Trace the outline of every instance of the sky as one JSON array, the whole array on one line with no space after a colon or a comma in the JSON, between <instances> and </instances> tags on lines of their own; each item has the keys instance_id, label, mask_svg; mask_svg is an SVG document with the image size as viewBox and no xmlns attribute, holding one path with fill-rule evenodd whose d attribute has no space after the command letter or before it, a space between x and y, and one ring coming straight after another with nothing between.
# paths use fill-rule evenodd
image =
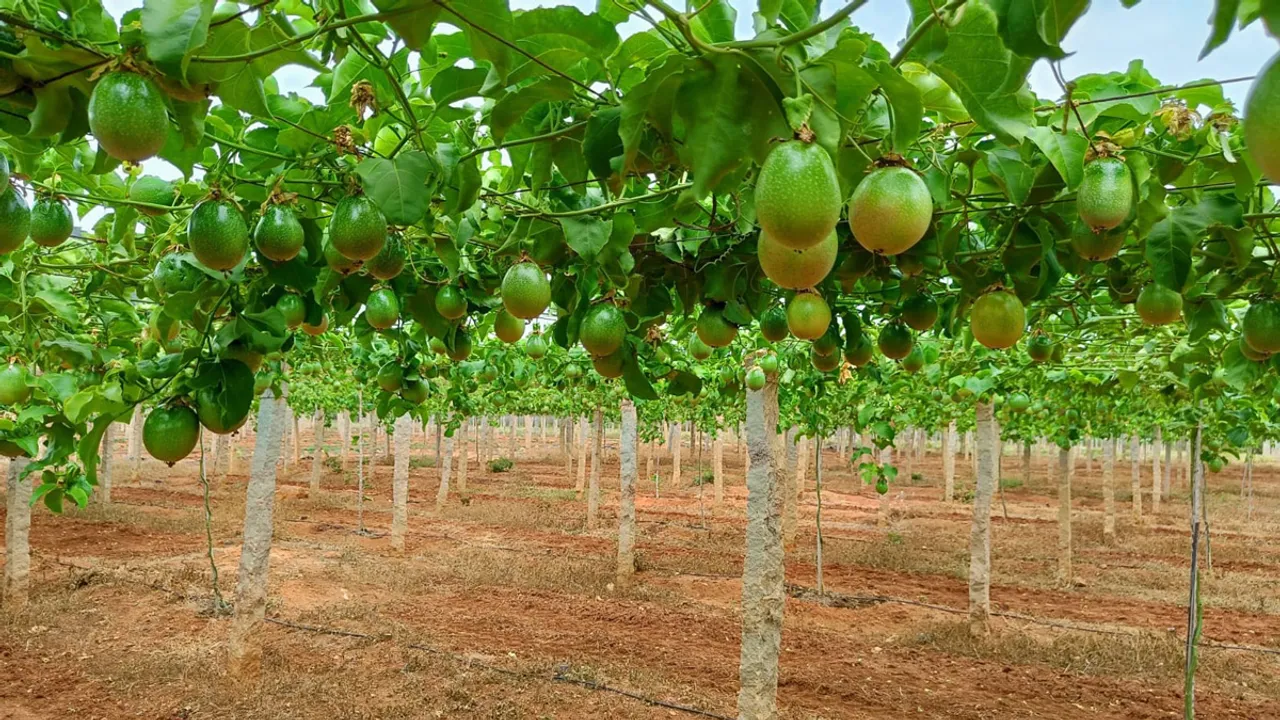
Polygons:
<instances>
[{"instance_id":1,"label":"sky","mask_svg":"<svg viewBox=\"0 0 1280 720\"><path fill-rule=\"evenodd\" d=\"M1141 58L1152 75L1165 84L1181 84L1207 78L1221 79L1254 75L1280 47L1275 40L1265 34L1259 21L1244 31L1237 30L1228 41L1202 61L1197 58L1208 35L1213 0L1146 0L1130 10L1122 7L1119 0L1093 0L1092 6L1073 27L1062 45L1071 55L1061 62L1067 79L1084 74L1124 70L1132 59ZM879 39L892 53L906 35L909 17L908 0L873 0L852 15L851 22ZM281 92L293 91L319 104L324 98L317 88L308 88L316 73L296 66L286 66L275 74ZM1034 68L1028 81L1038 96L1058 100L1062 94L1046 63L1040 62ZM740 39L752 37L752 16L758 0L729 0L737 11L737 34ZM586 12L594 12L597 0L508 0L513 10L565 4L573 5ZM117 20L128 10L142 5L141 0L103 0L103 5ZM169 178L180 176L174 167L154 158L143 165L147 172ZM1239 83L1223 87L1227 97L1241 107L1248 93L1249 83ZM648 28L643 21L633 19L619 28L624 36ZM824 17L845 4L846 0L822 0L822 13ZM684 0L668 0L674 7L682 7Z\"/></svg>"}]
</instances>

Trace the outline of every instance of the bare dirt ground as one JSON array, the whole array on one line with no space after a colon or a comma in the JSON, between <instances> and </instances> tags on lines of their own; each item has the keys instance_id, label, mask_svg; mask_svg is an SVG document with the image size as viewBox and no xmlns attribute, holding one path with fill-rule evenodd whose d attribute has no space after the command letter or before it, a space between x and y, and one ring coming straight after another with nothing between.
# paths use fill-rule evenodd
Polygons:
<instances>
[{"instance_id":1,"label":"bare dirt ground","mask_svg":"<svg viewBox=\"0 0 1280 720\"><path fill-rule=\"evenodd\" d=\"M118 447L114 503L56 516L34 509L31 606L0 620L0 718L665 718L734 716L737 677L741 557L745 522L742 454L732 441L726 450L727 502L713 507L710 488L691 484L712 457L686 448L682 483L671 483L669 458L661 457L662 483L642 477L638 500L640 574L629 589L613 587L618 474L615 436L602 469L603 531L585 532L585 509L553 441L521 449L510 472L492 473L472 459L467 495L435 510L434 445L417 434L411 476L410 532L404 554L389 547L391 461L380 457L370 470L363 509L357 513L356 461L329 463L319 496L307 492L310 458L282 470L276 513L264 674L260 684L234 683L223 673L227 617L211 612L212 582L196 456L171 469L147 459L134 480ZM942 503L940 460L936 453L917 460L883 500L855 478L845 458L824 454L825 601L813 594L816 499L811 475L802 501L800 531L786 561L793 595L786 604L779 698L784 718L1180 718L1189 556L1186 485L1177 480L1157 516L1132 519L1127 459L1117 466L1118 543L1103 544L1100 462L1078 461L1075 478L1075 585L1056 585L1056 492L1047 457L1034 457L1032 479L1024 483L1019 458L1006 455L993 521L993 637L971 640L966 629L970 464L959 460L959 500ZM1255 651L1280 643L1280 467L1258 464L1252 510L1240 497L1240 465L1208 479L1213 573L1203 573L1204 639L1195 701L1204 718L1280 718L1280 654ZM234 473L212 483L213 556L223 597L233 599L250 440L244 439Z\"/></svg>"}]
</instances>

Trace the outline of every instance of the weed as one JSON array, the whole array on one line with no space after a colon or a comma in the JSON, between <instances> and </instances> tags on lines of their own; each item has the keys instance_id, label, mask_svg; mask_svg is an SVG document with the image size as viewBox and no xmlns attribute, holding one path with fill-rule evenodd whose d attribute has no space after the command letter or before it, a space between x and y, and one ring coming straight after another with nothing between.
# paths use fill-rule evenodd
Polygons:
<instances>
[{"instance_id":1,"label":"weed","mask_svg":"<svg viewBox=\"0 0 1280 720\"><path fill-rule=\"evenodd\" d=\"M513 461L505 457L499 457L488 462L488 469L494 473L503 473L509 471L514 465Z\"/></svg>"}]
</instances>

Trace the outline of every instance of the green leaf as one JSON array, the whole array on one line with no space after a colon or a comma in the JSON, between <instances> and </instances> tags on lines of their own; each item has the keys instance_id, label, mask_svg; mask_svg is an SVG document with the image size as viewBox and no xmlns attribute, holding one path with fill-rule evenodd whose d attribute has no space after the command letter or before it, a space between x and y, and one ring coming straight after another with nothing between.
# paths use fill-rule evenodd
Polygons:
<instances>
[{"instance_id":1,"label":"green leaf","mask_svg":"<svg viewBox=\"0 0 1280 720\"><path fill-rule=\"evenodd\" d=\"M629 394L634 398L640 400L657 400L658 396L651 383L638 363L633 350L628 344L619 352L623 352L623 380Z\"/></svg>"},{"instance_id":2,"label":"green leaf","mask_svg":"<svg viewBox=\"0 0 1280 720\"><path fill-rule=\"evenodd\" d=\"M673 135L672 119L674 98L682 80L688 61L681 56L673 55L664 60L660 65L651 69L643 80L632 88L622 99L619 132L624 148L624 173L634 169L647 122L653 125L667 140Z\"/></svg>"},{"instance_id":3,"label":"green leaf","mask_svg":"<svg viewBox=\"0 0 1280 720\"><path fill-rule=\"evenodd\" d=\"M698 5L699 11L690 24L694 35L705 42L716 43L733 41L737 13L728 0L707 0Z\"/></svg>"},{"instance_id":4,"label":"green leaf","mask_svg":"<svg viewBox=\"0 0 1280 720\"><path fill-rule=\"evenodd\" d=\"M464 31L469 41L475 60L488 62L497 78L505 79L510 69L511 52L507 43L512 42L514 24L507 0L468 0L464 3L453 2L443 17Z\"/></svg>"},{"instance_id":5,"label":"green leaf","mask_svg":"<svg viewBox=\"0 0 1280 720\"><path fill-rule=\"evenodd\" d=\"M612 233L612 221L604 221L594 216L561 218L566 242L585 262L594 263L597 257L607 244Z\"/></svg>"},{"instance_id":6,"label":"green leaf","mask_svg":"<svg viewBox=\"0 0 1280 720\"><path fill-rule=\"evenodd\" d=\"M430 38L441 9L439 5L431 0L372 0L375 7L383 12L405 8L419 8L410 12L390 18L385 21L405 42L411 49L421 49Z\"/></svg>"},{"instance_id":7,"label":"green leaf","mask_svg":"<svg viewBox=\"0 0 1280 720\"><path fill-rule=\"evenodd\" d=\"M1026 202L1035 180L1036 174L1034 169L1028 165L1016 149L1005 147L996 147L986 153L986 161L988 169L1009 200L1018 206Z\"/></svg>"},{"instance_id":8,"label":"green leaf","mask_svg":"<svg viewBox=\"0 0 1280 720\"><path fill-rule=\"evenodd\" d=\"M615 174L615 159L623 155L623 144L619 132L621 112L620 108L605 108L594 114L589 120L581 148L588 167L597 179L605 181Z\"/></svg>"},{"instance_id":9,"label":"green leaf","mask_svg":"<svg viewBox=\"0 0 1280 720\"><path fill-rule=\"evenodd\" d=\"M1215 0L1213 17L1211 18L1212 32L1198 58L1202 60L1215 49L1223 44L1229 37L1234 27L1240 6L1240 0Z\"/></svg>"},{"instance_id":10,"label":"green leaf","mask_svg":"<svg viewBox=\"0 0 1280 720\"><path fill-rule=\"evenodd\" d=\"M888 63L882 62L870 65L865 68L878 83L889 103L892 113L893 132L891 145L893 150L900 154L906 153L909 147L917 141L923 112L923 106L919 90Z\"/></svg>"},{"instance_id":11,"label":"green leaf","mask_svg":"<svg viewBox=\"0 0 1280 720\"><path fill-rule=\"evenodd\" d=\"M1078 132L1073 130L1065 135L1049 127L1039 126L1031 129L1028 136L1031 140L1049 160L1064 181L1068 190L1074 191L1079 185L1083 178L1084 155L1088 147L1088 140Z\"/></svg>"},{"instance_id":12,"label":"green leaf","mask_svg":"<svg viewBox=\"0 0 1280 720\"><path fill-rule=\"evenodd\" d=\"M1035 99L1026 86L1025 80L1031 64L1029 60L1017 58L1005 46L999 35L994 11L984 3L967 4L959 22L949 31L946 48L936 59L927 63L928 68L945 81L958 95L969 113L982 128L995 134L999 140L1008 144L1019 143L1034 124L1033 110Z\"/></svg>"},{"instance_id":13,"label":"green leaf","mask_svg":"<svg viewBox=\"0 0 1280 720\"><path fill-rule=\"evenodd\" d=\"M508 131L522 119L526 113L537 105L544 102L570 100L574 95L574 85L563 78L555 76L540 79L504 96L496 102L490 111L489 118L490 133L495 142L501 142Z\"/></svg>"},{"instance_id":14,"label":"green leaf","mask_svg":"<svg viewBox=\"0 0 1280 720\"><path fill-rule=\"evenodd\" d=\"M190 54L206 43L210 21L215 5L215 0L144 0L141 18L142 29L148 58L166 74L185 81Z\"/></svg>"},{"instance_id":15,"label":"green leaf","mask_svg":"<svg viewBox=\"0 0 1280 720\"><path fill-rule=\"evenodd\" d=\"M694 70L687 72L676 98L676 112L685 123L685 135L680 150L682 158L693 172L692 197L700 199L721 186L727 179L743 169L746 161L753 158L761 163L767 155L773 138L788 137L790 133L778 105L769 99L770 93L757 76L743 68L737 56L718 56L698 64Z\"/></svg>"},{"instance_id":16,"label":"green leaf","mask_svg":"<svg viewBox=\"0 0 1280 720\"><path fill-rule=\"evenodd\" d=\"M1192 253L1203 237L1205 230L1214 226L1241 227L1243 223L1243 208L1235 198L1223 195L1205 197L1198 205L1177 207L1169 215L1154 225L1146 238L1145 256L1152 269L1152 280L1181 293L1187 283L1192 265Z\"/></svg>"},{"instance_id":17,"label":"green leaf","mask_svg":"<svg viewBox=\"0 0 1280 720\"><path fill-rule=\"evenodd\" d=\"M1211 298L1197 302L1189 303L1184 313L1189 331L1188 339L1192 343L1198 342L1212 332L1216 331L1225 332L1231 330L1225 306L1219 299Z\"/></svg>"},{"instance_id":18,"label":"green leaf","mask_svg":"<svg viewBox=\"0 0 1280 720\"><path fill-rule=\"evenodd\" d=\"M1016 54L1031 58L1063 59L1066 54L1059 45L1068 30L1089 6L1089 0L989 0L999 20L1000 35L1006 46Z\"/></svg>"},{"instance_id":19,"label":"green leaf","mask_svg":"<svg viewBox=\"0 0 1280 720\"><path fill-rule=\"evenodd\" d=\"M422 151L402 152L392 159L368 157L362 160L355 170L362 180L365 191L383 213L389 223L404 226L416 224L424 218L430 202L430 193L426 186L431 166L430 158Z\"/></svg>"},{"instance_id":20,"label":"green leaf","mask_svg":"<svg viewBox=\"0 0 1280 720\"><path fill-rule=\"evenodd\" d=\"M73 104L68 85L64 83L56 83L38 87L33 90L37 105L28 117L30 128L26 134L30 137L45 138L57 136L66 128L73 112Z\"/></svg>"},{"instance_id":21,"label":"green leaf","mask_svg":"<svg viewBox=\"0 0 1280 720\"><path fill-rule=\"evenodd\" d=\"M33 295L33 299L37 301L51 312L69 323L79 323L80 315L75 298L72 294L63 290L45 289L37 292Z\"/></svg>"},{"instance_id":22,"label":"green leaf","mask_svg":"<svg viewBox=\"0 0 1280 720\"><path fill-rule=\"evenodd\" d=\"M1259 379L1266 368L1265 364L1252 361L1243 355L1238 342L1229 342L1224 352L1222 362L1224 371L1223 379L1229 387L1240 392L1246 391Z\"/></svg>"}]
</instances>

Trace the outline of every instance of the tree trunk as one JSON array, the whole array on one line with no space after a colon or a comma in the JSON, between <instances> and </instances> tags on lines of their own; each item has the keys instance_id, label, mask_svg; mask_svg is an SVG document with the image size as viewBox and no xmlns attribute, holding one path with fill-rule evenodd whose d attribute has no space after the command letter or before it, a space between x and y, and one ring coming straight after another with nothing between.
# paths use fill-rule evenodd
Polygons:
<instances>
[{"instance_id":1,"label":"tree trunk","mask_svg":"<svg viewBox=\"0 0 1280 720\"><path fill-rule=\"evenodd\" d=\"M717 421L717 427L712 449L713 463L714 503L720 506L723 502L724 469L723 464L723 435L725 431L723 427L723 418L719 417Z\"/></svg>"},{"instance_id":2,"label":"tree trunk","mask_svg":"<svg viewBox=\"0 0 1280 720\"><path fill-rule=\"evenodd\" d=\"M1129 436L1130 444L1131 478L1132 512L1133 517L1136 521L1142 517L1142 511L1141 471L1140 444L1139 437L1135 434Z\"/></svg>"},{"instance_id":3,"label":"tree trunk","mask_svg":"<svg viewBox=\"0 0 1280 720\"><path fill-rule=\"evenodd\" d=\"M325 419L321 411L317 410L313 424L313 453L310 480L310 492L313 497L319 493L323 471L324 451Z\"/></svg>"},{"instance_id":4,"label":"tree trunk","mask_svg":"<svg viewBox=\"0 0 1280 720\"><path fill-rule=\"evenodd\" d=\"M565 460L565 467L566 477L573 477L574 471L573 433L574 423L570 422L563 422L560 424L561 436L561 451Z\"/></svg>"},{"instance_id":5,"label":"tree trunk","mask_svg":"<svg viewBox=\"0 0 1280 720\"><path fill-rule=\"evenodd\" d=\"M672 423L671 434L672 472L671 476L672 488L679 489L681 481L681 457L682 453L681 430L681 423Z\"/></svg>"},{"instance_id":6,"label":"tree trunk","mask_svg":"<svg viewBox=\"0 0 1280 720\"><path fill-rule=\"evenodd\" d=\"M468 495L468 475L469 461L468 428L469 418L462 421L458 430L459 436L458 440L457 479L457 490L460 498L466 499Z\"/></svg>"},{"instance_id":7,"label":"tree trunk","mask_svg":"<svg viewBox=\"0 0 1280 720\"><path fill-rule=\"evenodd\" d=\"M1023 443L1023 485L1029 489L1031 480L1032 470L1032 446L1029 441Z\"/></svg>"},{"instance_id":8,"label":"tree trunk","mask_svg":"<svg viewBox=\"0 0 1280 720\"><path fill-rule=\"evenodd\" d=\"M254 678L261 674L262 634L267 598L269 561L273 531L273 509L277 475L277 466L287 405L287 390L278 398L268 388L261 397L251 472L246 492L246 504L234 615L231 622L229 646L229 672L233 677Z\"/></svg>"},{"instance_id":9,"label":"tree trunk","mask_svg":"<svg viewBox=\"0 0 1280 720\"><path fill-rule=\"evenodd\" d=\"M808 437L800 437L797 443L797 463L795 483L797 501L797 505L804 492L804 483L808 470L809 455L811 442Z\"/></svg>"},{"instance_id":10,"label":"tree trunk","mask_svg":"<svg viewBox=\"0 0 1280 720\"><path fill-rule=\"evenodd\" d=\"M956 432L956 424L953 419L943 431L941 452L944 480L944 502L950 502L954 501L955 483L955 452L954 447Z\"/></svg>"},{"instance_id":11,"label":"tree trunk","mask_svg":"<svg viewBox=\"0 0 1280 720\"><path fill-rule=\"evenodd\" d=\"M976 453L978 468L975 485L970 540L969 605L969 621L970 633L975 636L984 636L989 633L990 603L990 559L991 551L990 520L992 499L997 476L997 452L999 440L997 427L993 417L993 409L991 403L978 403L975 408L976 424Z\"/></svg>"},{"instance_id":12,"label":"tree trunk","mask_svg":"<svg viewBox=\"0 0 1280 720\"><path fill-rule=\"evenodd\" d=\"M637 421L635 405L630 399L623 399L621 403L620 450L620 481L617 574L617 582L620 587L625 587L630 584L635 571L634 549L636 528L635 497L638 464Z\"/></svg>"},{"instance_id":13,"label":"tree trunk","mask_svg":"<svg viewBox=\"0 0 1280 720\"><path fill-rule=\"evenodd\" d=\"M1162 428L1156 428L1152 448L1152 466L1153 470L1151 511L1154 516L1159 514L1162 498L1162 475L1160 463L1160 456L1162 449Z\"/></svg>"},{"instance_id":14,"label":"tree trunk","mask_svg":"<svg viewBox=\"0 0 1280 720\"><path fill-rule=\"evenodd\" d=\"M747 391L746 422L751 469L747 478L748 489L746 543L743 571L742 632L740 663L740 688L737 707L739 720L771 720L777 717L778 666L785 595L781 520L783 500L779 479L777 456L778 389L775 379L769 378L761 391Z\"/></svg>"},{"instance_id":15,"label":"tree trunk","mask_svg":"<svg viewBox=\"0 0 1280 720\"><path fill-rule=\"evenodd\" d=\"M132 417L129 425L128 454L128 470L131 481L135 481L139 478L142 443L143 413L141 405L135 405Z\"/></svg>"},{"instance_id":16,"label":"tree trunk","mask_svg":"<svg viewBox=\"0 0 1280 720\"><path fill-rule=\"evenodd\" d=\"M597 408L594 415L594 425L591 458L591 466L590 481L587 496L587 511L586 526L588 531L596 529L599 502L601 466L603 462L603 440L604 428L603 413L601 409Z\"/></svg>"},{"instance_id":17,"label":"tree trunk","mask_svg":"<svg viewBox=\"0 0 1280 720\"><path fill-rule=\"evenodd\" d=\"M453 435L449 435L444 438L443 445L443 453L439 471L440 481L439 487L436 498L436 511L441 510L447 499L449 487L454 446L454 439Z\"/></svg>"},{"instance_id":18,"label":"tree trunk","mask_svg":"<svg viewBox=\"0 0 1280 720\"><path fill-rule=\"evenodd\" d=\"M410 447L413 419L406 413L395 421L395 441L393 475L393 500L391 534L391 545L394 550L404 550L407 527L407 513L408 487L411 453Z\"/></svg>"},{"instance_id":19,"label":"tree trunk","mask_svg":"<svg viewBox=\"0 0 1280 720\"><path fill-rule=\"evenodd\" d=\"M1072 520L1071 497L1072 454L1070 448L1059 448L1058 487L1059 503L1058 514L1059 536L1058 546L1059 558L1057 573L1057 581L1063 585L1070 585L1073 581L1072 556Z\"/></svg>"},{"instance_id":20,"label":"tree trunk","mask_svg":"<svg viewBox=\"0 0 1280 720\"><path fill-rule=\"evenodd\" d=\"M434 464L437 468L441 467L442 461L443 428L438 416L435 421L435 437L434 460Z\"/></svg>"},{"instance_id":21,"label":"tree trunk","mask_svg":"<svg viewBox=\"0 0 1280 720\"><path fill-rule=\"evenodd\" d=\"M796 489L796 479L798 468L798 444L797 429L793 427L786 431L783 437L785 460L781 481L783 497L783 516L782 521L784 548L793 547L797 533L798 517L798 507Z\"/></svg>"},{"instance_id":22,"label":"tree trunk","mask_svg":"<svg viewBox=\"0 0 1280 720\"><path fill-rule=\"evenodd\" d=\"M106 429L102 439L101 452L101 460L98 470L98 487L96 493L101 504L108 506L111 502L111 496L114 465L115 425L113 421Z\"/></svg>"},{"instance_id":23,"label":"tree trunk","mask_svg":"<svg viewBox=\"0 0 1280 720\"><path fill-rule=\"evenodd\" d=\"M5 560L2 600L5 611L11 613L26 606L28 598L30 559L29 533L31 520L32 474L20 479L30 460L24 458L11 458L8 463L6 479Z\"/></svg>"},{"instance_id":24,"label":"tree trunk","mask_svg":"<svg viewBox=\"0 0 1280 720\"><path fill-rule=\"evenodd\" d=\"M824 543L822 525L822 445L819 441L814 460L815 489L816 503L815 528L815 544L816 589L820 596L825 593L823 573L823 547Z\"/></svg>"},{"instance_id":25,"label":"tree trunk","mask_svg":"<svg viewBox=\"0 0 1280 720\"><path fill-rule=\"evenodd\" d=\"M1171 494L1171 478L1173 466L1172 455L1173 446L1178 443L1174 442L1170 442L1164 444L1163 491L1163 495L1167 497Z\"/></svg>"},{"instance_id":26,"label":"tree trunk","mask_svg":"<svg viewBox=\"0 0 1280 720\"><path fill-rule=\"evenodd\" d=\"M587 456L589 440L588 426L588 422L585 416L579 418L578 427L578 435L580 436L578 452L578 465L575 489L575 498L580 498L585 490L587 466Z\"/></svg>"},{"instance_id":27,"label":"tree trunk","mask_svg":"<svg viewBox=\"0 0 1280 720\"><path fill-rule=\"evenodd\" d=\"M341 440L341 471L345 474L348 467L352 434L350 418L350 413L344 410L339 417Z\"/></svg>"},{"instance_id":28,"label":"tree trunk","mask_svg":"<svg viewBox=\"0 0 1280 720\"><path fill-rule=\"evenodd\" d=\"M1104 544L1115 545L1115 503L1114 480L1114 465L1116 445L1116 439L1106 437L1103 442L1102 473L1102 482L1104 506L1104 523L1103 534Z\"/></svg>"},{"instance_id":29,"label":"tree trunk","mask_svg":"<svg viewBox=\"0 0 1280 720\"><path fill-rule=\"evenodd\" d=\"M301 442L300 423L297 413L290 409L292 432L292 448L293 464L295 467L299 465L301 460L300 449Z\"/></svg>"}]
</instances>

